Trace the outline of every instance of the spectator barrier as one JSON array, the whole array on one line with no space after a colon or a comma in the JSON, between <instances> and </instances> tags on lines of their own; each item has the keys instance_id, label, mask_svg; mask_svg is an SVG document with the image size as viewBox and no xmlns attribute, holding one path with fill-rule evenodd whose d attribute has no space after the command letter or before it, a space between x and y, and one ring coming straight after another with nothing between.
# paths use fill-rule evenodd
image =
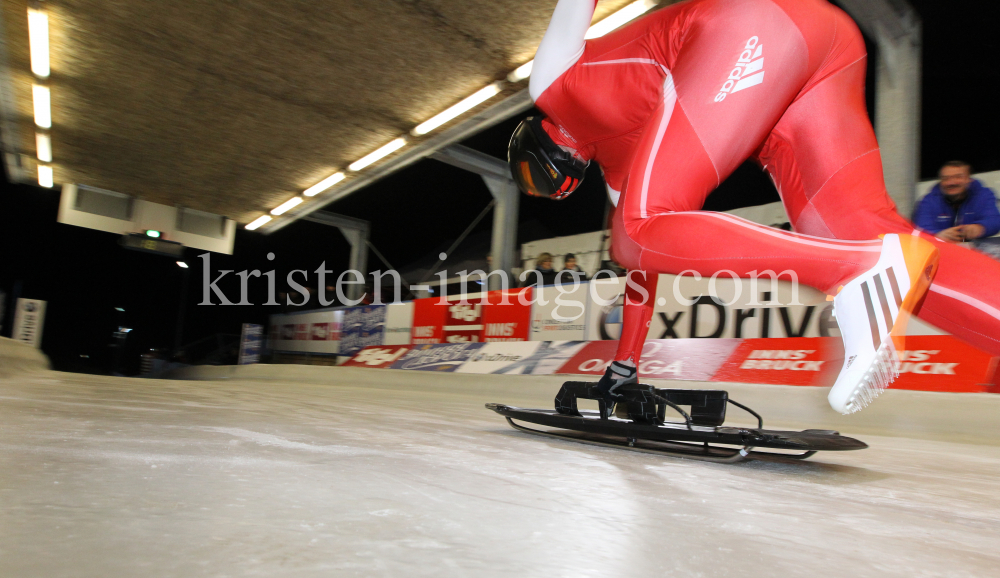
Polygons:
<instances>
[{"instance_id":1,"label":"spectator barrier","mask_svg":"<svg viewBox=\"0 0 1000 578\"><path fill-rule=\"evenodd\" d=\"M800 386L831 386L842 364L843 350L839 338L808 337L804 338L696 339L647 340L639 372L645 378ZM380 346L367 346L346 362L347 366L390 369L481 374L536 375L601 375L614 356L615 341L542 341L538 342L463 343ZM997 359L950 336L908 336L906 350L900 353L899 377L891 387L895 389L960 393L1000 393Z\"/></svg>"},{"instance_id":2,"label":"spectator barrier","mask_svg":"<svg viewBox=\"0 0 1000 578\"><path fill-rule=\"evenodd\" d=\"M487 343L533 341L589 341L614 340L620 335L621 313L625 280L616 277L572 285L549 286L420 299L408 302L320 310L270 316L268 345L271 351L349 356L369 345L386 345L456 343ZM832 314L832 307L823 293L804 286L797 287L786 281L734 279L723 276L717 280L662 275L655 296L655 310L648 335L648 339L839 337ZM911 334L942 334L916 320L911 323Z\"/></svg>"}]
</instances>

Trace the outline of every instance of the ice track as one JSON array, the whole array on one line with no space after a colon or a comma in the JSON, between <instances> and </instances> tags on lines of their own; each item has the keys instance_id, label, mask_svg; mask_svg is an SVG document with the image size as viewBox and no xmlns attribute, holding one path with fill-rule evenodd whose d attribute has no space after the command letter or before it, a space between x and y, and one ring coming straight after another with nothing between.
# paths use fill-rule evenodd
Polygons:
<instances>
[{"instance_id":1,"label":"ice track","mask_svg":"<svg viewBox=\"0 0 1000 578\"><path fill-rule=\"evenodd\" d=\"M867 451L820 454L804 463L751 462L721 465L546 440L516 432L483 404L494 400L526 407L548 407L561 379L549 377L464 376L338 368L309 368L326 374L311 384L288 365L287 378L174 381L113 378L44 372L0 378L0 577L395 576L576 576L837 577L989 577L1000 565L1000 492L1000 446L872 435L840 428L872 445ZM810 423L771 422L775 425L806 426ZM768 407L754 405L768 420Z\"/></svg>"}]
</instances>

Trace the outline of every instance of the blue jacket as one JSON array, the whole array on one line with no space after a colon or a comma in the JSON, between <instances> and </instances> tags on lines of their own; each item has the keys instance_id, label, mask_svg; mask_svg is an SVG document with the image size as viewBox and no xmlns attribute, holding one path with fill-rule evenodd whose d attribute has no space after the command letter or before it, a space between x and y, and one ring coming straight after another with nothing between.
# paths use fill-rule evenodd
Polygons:
<instances>
[{"instance_id":1,"label":"blue jacket","mask_svg":"<svg viewBox=\"0 0 1000 578\"><path fill-rule=\"evenodd\" d=\"M956 212L946 200L939 182L919 203L914 213L913 220L916 226L929 233L935 234L945 229L964 224L979 224L985 228L984 237L992 236L1000 232L1000 213L993 191L974 178L967 188L968 196Z\"/></svg>"}]
</instances>

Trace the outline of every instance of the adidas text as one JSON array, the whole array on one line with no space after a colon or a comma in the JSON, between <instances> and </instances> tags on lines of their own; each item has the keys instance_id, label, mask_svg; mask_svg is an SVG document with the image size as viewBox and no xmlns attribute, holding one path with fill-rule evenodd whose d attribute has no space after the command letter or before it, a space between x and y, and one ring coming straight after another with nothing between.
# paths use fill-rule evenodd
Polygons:
<instances>
[{"instance_id":1,"label":"adidas text","mask_svg":"<svg viewBox=\"0 0 1000 578\"><path fill-rule=\"evenodd\" d=\"M724 84L715 98L715 102L722 102L728 94L737 92L761 84L764 78L762 50L763 46L757 36L753 36L746 43L744 51L742 52Z\"/></svg>"}]
</instances>

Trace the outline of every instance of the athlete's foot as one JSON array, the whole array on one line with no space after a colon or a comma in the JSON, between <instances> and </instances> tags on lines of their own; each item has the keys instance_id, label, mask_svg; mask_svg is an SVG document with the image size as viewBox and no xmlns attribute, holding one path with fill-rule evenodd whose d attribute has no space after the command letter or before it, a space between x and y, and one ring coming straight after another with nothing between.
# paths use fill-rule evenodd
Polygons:
<instances>
[{"instance_id":1,"label":"athlete's foot","mask_svg":"<svg viewBox=\"0 0 1000 578\"><path fill-rule=\"evenodd\" d=\"M625 363L617 361L613 361L606 370L605 374L601 378L598 383L597 389L604 398L603 413L602 418L607 419L612 415L615 403L623 397L617 390L624 385L633 384L638 383L637 369L634 365L630 366Z\"/></svg>"},{"instance_id":2,"label":"athlete's foot","mask_svg":"<svg viewBox=\"0 0 1000 578\"><path fill-rule=\"evenodd\" d=\"M840 290L834 299L834 310L845 347L845 363L827 398L834 409L844 414L856 413L872 402L898 375L898 361L896 350L902 349L908 320L922 301L937 270L938 250L930 243L916 236L891 234L884 236L881 256L876 266L852 280Z\"/></svg>"}]
</instances>

